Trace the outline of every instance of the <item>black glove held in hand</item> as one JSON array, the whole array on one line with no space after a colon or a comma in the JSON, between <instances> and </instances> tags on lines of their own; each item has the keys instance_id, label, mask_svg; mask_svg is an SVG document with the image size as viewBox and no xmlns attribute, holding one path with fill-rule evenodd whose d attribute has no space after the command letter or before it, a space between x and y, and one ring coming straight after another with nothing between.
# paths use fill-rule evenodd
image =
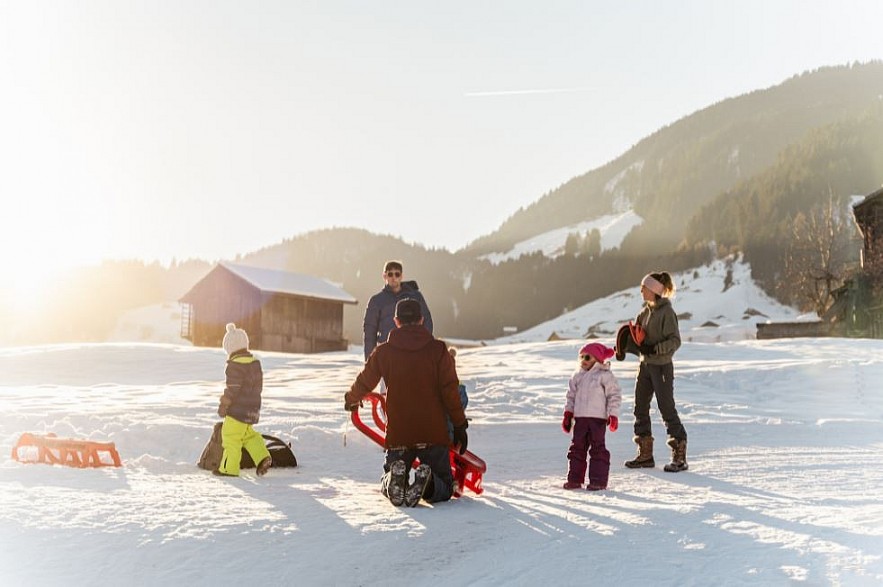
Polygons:
<instances>
[{"instance_id":1,"label":"black glove held in hand","mask_svg":"<svg viewBox=\"0 0 883 587\"><path fill-rule=\"evenodd\" d=\"M643 344L639 346L640 353L645 356L651 356L656 354L655 349L655 345L649 345Z\"/></svg>"},{"instance_id":2,"label":"black glove held in hand","mask_svg":"<svg viewBox=\"0 0 883 587\"><path fill-rule=\"evenodd\" d=\"M361 404L361 401L353 401L349 399L349 393L346 393L344 397L344 409L351 412L353 411L357 411Z\"/></svg>"},{"instance_id":3,"label":"black glove held in hand","mask_svg":"<svg viewBox=\"0 0 883 587\"><path fill-rule=\"evenodd\" d=\"M466 430L468 424L464 424L463 426L453 428L453 443L455 446L459 445L459 454L463 454L466 452L468 444L468 436Z\"/></svg>"}]
</instances>

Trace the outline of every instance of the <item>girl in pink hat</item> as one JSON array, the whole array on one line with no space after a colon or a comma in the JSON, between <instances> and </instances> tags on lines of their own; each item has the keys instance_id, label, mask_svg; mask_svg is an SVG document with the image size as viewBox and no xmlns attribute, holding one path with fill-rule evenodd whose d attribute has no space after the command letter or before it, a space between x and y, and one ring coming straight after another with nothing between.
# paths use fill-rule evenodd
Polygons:
<instances>
[{"instance_id":1,"label":"girl in pink hat","mask_svg":"<svg viewBox=\"0 0 883 587\"><path fill-rule=\"evenodd\" d=\"M605 445L605 430L608 425L611 432L617 430L621 400L621 390L610 368L609 360L614 354L614 350L599 343L589 343L582 347L579 356L579 368L574 372L569 381L562 428L566 434L572 432L572 439L568 453L569 463L567 481L563 487L567 489L580 489L584 482L588 468L589 482L586 489L595 491L607 489L609 472L610 454Z\"/></svg>"}]
</instances>

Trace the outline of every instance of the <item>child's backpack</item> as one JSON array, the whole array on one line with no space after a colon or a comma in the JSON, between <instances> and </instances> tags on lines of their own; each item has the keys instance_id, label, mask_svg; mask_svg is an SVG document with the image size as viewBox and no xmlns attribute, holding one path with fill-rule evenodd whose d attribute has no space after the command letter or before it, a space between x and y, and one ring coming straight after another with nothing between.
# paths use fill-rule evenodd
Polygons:
<instances>
[{"instance_id":1,"label":"child's backpack","mask_svg":"<svg viewBox=\"0 0 883 587\"><path fill-rule=\"evenodd\" d=\"M208 470L216 470L220 463L223 453L221 437L222 422L217 422L214 426L212 434L203 451L197 464L200 468ZM274 468L285 467L297 467L297 461L290 444L270 435L262 434L272 458ZM243 448L240 469L255 468L256 466L248 452Z\"/></svg>"},{"instance_id":2,"label":"child's backpack","mask_svg":"<svg viewBox=\"0 0 883 587\"><path fill-rule=\"evenodd\" d=\"M285 467L297 467L297 461L290 444L285 442L278 438L267 434L261 434L266 442L267 448L272 458L272 467L276 468ZM244 466L248 468L256 467L247 451L243 450L243 455L240 467L245 463L249 463Z\"/></svg>"}]
</instances>

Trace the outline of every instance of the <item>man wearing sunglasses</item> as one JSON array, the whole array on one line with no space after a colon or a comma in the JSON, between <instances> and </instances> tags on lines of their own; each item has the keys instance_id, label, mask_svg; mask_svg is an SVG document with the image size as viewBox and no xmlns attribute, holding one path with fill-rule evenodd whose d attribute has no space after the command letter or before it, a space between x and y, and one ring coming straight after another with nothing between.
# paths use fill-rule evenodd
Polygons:
<instances>
[{"instance_id":1,"label":"man wearing sunglasses","mask_svg":"<svg viewBox=\"0 0 883 587\"><path fill-rule=\"evenodd\" d=\"M408 298L418 301L422 309L423 325L429 332L433 332L432 317L426 302L415 281L403 281L403 267L400 261L391 260L386 262L382 274L386 285L381 291L370 298L366 308L363 325L364 343L364 356L366 361L376 346L388 340L389 334L395 327L394 318L396 305L400 300Z\"/></svg>"}]
</instances>

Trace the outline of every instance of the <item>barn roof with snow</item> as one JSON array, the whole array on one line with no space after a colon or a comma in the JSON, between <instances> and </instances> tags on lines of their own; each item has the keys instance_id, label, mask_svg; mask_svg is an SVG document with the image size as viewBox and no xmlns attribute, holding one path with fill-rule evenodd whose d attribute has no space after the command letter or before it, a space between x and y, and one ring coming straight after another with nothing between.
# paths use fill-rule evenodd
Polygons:
<instances>
[{"instance_id":1,"label":"barn roof with snow","mask_svg":"<svg viewBox=\"0 0 883 587\"><path fill-rule=\"evenodd\" d=\"M292 295L302 297L337 301L349 304L356 304L357 300L350 294L327 280L309 275L256 267L225 262L221 262L220 265L264 292Z\"/></svg>"}]
</instances>

